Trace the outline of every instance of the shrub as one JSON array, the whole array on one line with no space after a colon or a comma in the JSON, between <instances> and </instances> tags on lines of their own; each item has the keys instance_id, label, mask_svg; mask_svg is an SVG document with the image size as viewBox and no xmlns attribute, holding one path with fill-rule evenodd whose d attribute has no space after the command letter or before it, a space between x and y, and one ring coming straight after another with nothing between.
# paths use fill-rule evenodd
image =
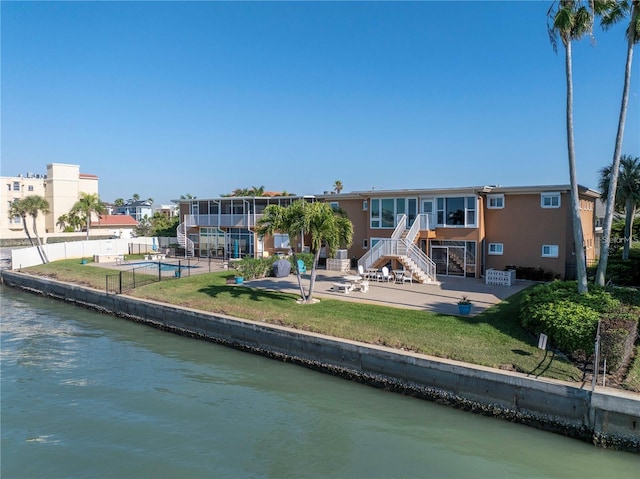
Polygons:
<instances>
[{"instance_id":1,"label":"shrub","mask_svg":"<svg viewBox=\"0 0 640 479\"><path fill-rule=\"evenodd\" d=\"M273 263L276 259L271 257L272 258L244 258L239 261L232 262L232 266L237 272L237 276L242 276L245 280L258 279L270 275L273 268Z\"/></svg>"},{"instance_id":2,"label":"shrub","mask_svg":"<svg viewBox=\"0 0 640 479\"><path fill-rule=\"evenodd\" d=\"M311 270L313 266L314 255L310 253L296 253L296 259L304 262L307 271ZM289 256L289 260L292 266L291 271L296 272L297 270L297 265L294 260L293 256Z\"/></svg>"},{"instance_id":3,"label":"shrub","mask_svg":"<svg viewBox=\"0 0 640 479\"><path fill-rule=\"evenodd\" d=\"M549 271L546 271L542 268L527 267L511 265L507 265L505 270L516 270L516 277L519 279L535 281L551 281L555 279L559 279L559 275Z\"/></svg>"},{"instance_id":4,"label":"shrub","mask_svg":"<svg viewBox=\"0 0 640 479\"><path fill-rule=\"evenodd\" d=\"M603 318L601 322L600 335L601 352L602 358L607 360L607 368L611 371L615 371L623 365L627 363L633 352L635 339L638 333L638 323L639 309L632 307L626 306L617 311L608 313Z\"/></svg>"},{"instance_id":5,"label":"shrub","mask_svg":"<svg viewBox=\"0 0 640 479\"><path fill-rule=\"evenodd\" d=\"M576 281L564 282L555 281L547 284L538 285L525 295L522 302L520 316L521 324L528 330L536 334L545 333L556 347L567 353L574 353L581 351L588 353L593 353L598 320L604 313L620 309L620 301L612 296L603 288L591 287L588 294L578 294Z\"/></svg>"}]
</instances>

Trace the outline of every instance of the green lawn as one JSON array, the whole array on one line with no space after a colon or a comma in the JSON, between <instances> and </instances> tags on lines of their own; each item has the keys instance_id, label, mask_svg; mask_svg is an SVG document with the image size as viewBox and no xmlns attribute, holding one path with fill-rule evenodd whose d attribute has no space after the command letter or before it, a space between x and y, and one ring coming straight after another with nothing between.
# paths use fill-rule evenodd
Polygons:
<instances>
[{"instance_id":1,"label":"green lawn","mask_svg":"<svg viewBox=\"0 0 640 479\"><path fill-rule=\"evenodd\" d=\"M522 293L517 294L484 312L472 317L451 316L422 311L371 305L323 298L319 303L307 305L296 304L297 295L226 284L226 279L232 276L233 272L216 272L146 285L128 293L132 296L248 319L267 322L342 338L417 352L492 367L523 372L528 374L572 381L581 381L582 372L567 359L551 352L538 350L534 339L520 326L517 314ZM105 288L105 276L110 270L90 265L81 265L79 260L66 260L26 269L27 272L85 285L100 289Z\"/></svg>"}]
</instances>

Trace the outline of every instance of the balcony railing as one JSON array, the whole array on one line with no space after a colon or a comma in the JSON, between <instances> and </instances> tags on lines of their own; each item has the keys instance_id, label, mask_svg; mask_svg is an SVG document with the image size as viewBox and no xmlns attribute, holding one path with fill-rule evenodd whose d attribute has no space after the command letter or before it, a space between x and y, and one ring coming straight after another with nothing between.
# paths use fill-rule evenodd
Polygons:
<instances>
[{"instance_id":1,"label":"balcony railing","mask_svg":"<svg viewBox=\"0 0 640 479\"><path fill-rule=\"evenodd\" d=\"M187 226L192 227L196 226L201 227L213 227L242 228L251 229L256 226L257 221L263 217L263 214L245 213L240 213L236 214L215 214L185 215L185 222Z\"/></svg>"}]
</instances>

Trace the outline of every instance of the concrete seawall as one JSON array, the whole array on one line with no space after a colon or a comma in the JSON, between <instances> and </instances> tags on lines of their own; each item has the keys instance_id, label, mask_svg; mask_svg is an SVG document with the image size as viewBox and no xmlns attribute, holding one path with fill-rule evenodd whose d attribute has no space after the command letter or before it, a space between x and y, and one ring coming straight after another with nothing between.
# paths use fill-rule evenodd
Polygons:
<instances>
[{"instance_id":1,"label":"concrete seawall","mask_svg":"<svg viewBox=\"0 0 640 479\"><path fill-rule=\"evenodd\" d=\"M118 295L108 295L104 292L71 284L11 271L1 271L2 280L7 285L71 303L180 334L207 340L307 367L396 392L400 392L477 413L494 416L587 441L605 447L640 452L640 394L602 388L579 387L574 384L534 377L361 343L301 331L289 328L214 314Z\"/></svg>"}]
</instances>

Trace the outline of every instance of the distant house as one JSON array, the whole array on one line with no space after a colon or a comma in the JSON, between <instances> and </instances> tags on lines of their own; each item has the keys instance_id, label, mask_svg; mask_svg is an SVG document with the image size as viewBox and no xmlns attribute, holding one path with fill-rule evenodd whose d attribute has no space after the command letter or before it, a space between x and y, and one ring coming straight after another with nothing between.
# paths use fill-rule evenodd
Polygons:
<instances>
[{"instance_id":1,"label":"distant house","mask_svg":"<svg viewBox=\"0 0 640 479\"><path fill-rule=\"evenodd\" d=\"M153 212L152 201L148 200L143 200L137 201L129 200L122 206L115 206L113 209L113 213L117 215L130 215L136 222L140 222L145 216L149 218L153 217Z\"/></svg>"},{"instance_id":2,"label":"distant house","mask_svg":"<svg viewBox=\"0 0 640 479\"><path fill-rule=\"evenodd\" d=\"M153 207L154 213L158 213L164 216L169 219L174 217L178 215L179 209L179 205L175 204L163 204Z\"/></svg>"},{"instance_id":3,"label":"distant house","mask_svg":"<svg viewBox=\"0 0 640 479\"><path fill-rule=\"evenodd\" d=\"M91 231L99 234L103 236L107 235L119 238L130 238L135 237L135 231L137 227L137 223L130 215L98 215L98 221L92 220L91 225Z\"/></svg>"}]
</instances>

